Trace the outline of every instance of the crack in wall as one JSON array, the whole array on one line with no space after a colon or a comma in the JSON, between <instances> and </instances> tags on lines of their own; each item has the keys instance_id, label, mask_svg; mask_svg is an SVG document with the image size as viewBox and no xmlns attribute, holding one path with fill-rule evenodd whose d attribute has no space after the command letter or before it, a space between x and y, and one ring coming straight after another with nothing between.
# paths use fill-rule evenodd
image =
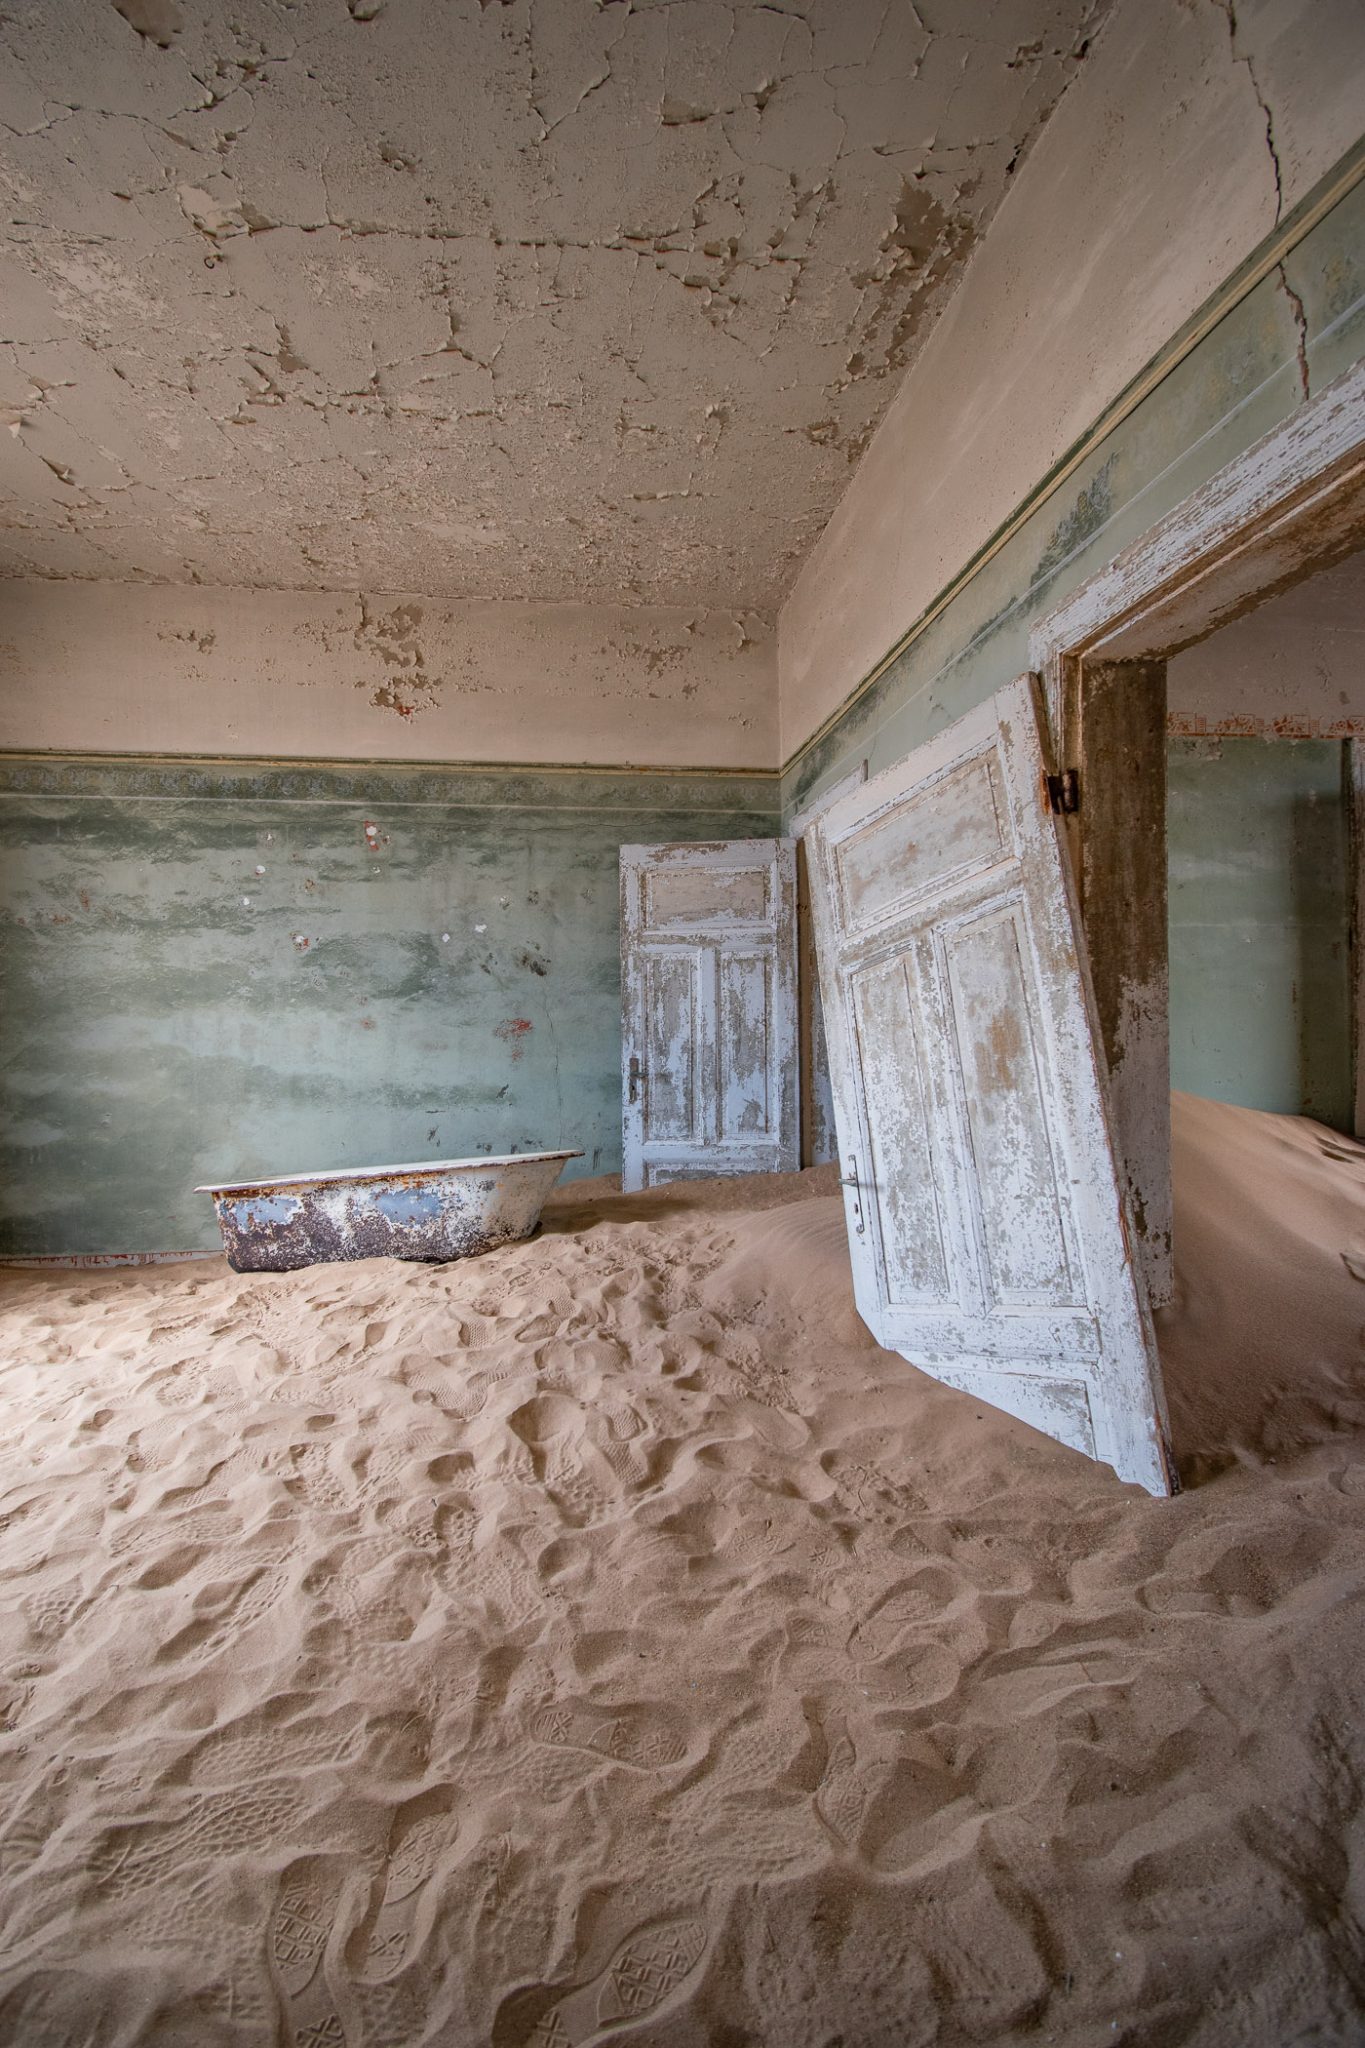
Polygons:
<instances>
[{"instance_id":1,"label":"crack in wall","mask_svg":"<svg viewBox=\"0 0 1365 2048\"><path fill-rule=\"evenodd\" d=\"M1266 147L1274 182L1276 225L1281 221L1284 205L1284 179L1277 143L1273 110L1262 89L1251 55L1238 47L1239 27L1235 0L1211 0L1213 4L1226 19L1233 62L1244 67L1264 123ZM1295 330L1296 361L1301 395L1305 401L1310 397L1310 369L1308 355L1308 323L1303 300L1290 282L1285 263L1276 265L1275 276L1289 306Z\"/></svg>"},{"instance_id":2,"label":"crack in wall","mask_svg":"<svg viewBox=\"0 0 1365 2048\"><path fill-rule=\"evenodd\" d=\"M1306 401L1310 396L1310 375L1308 355L1308 323L1302 298L1289 281L1285 263L1281 262L1276 269L1277 278L1289 304L1294 322L1296 341L1296 358L1302 399Z\"/></svg>"},{"instance_id":3,"label":"crack in wall","mask_svg":"<svg viewBox=\"0 0 1365 2048\"><path fill-rule=\"evenodd\" d=\"M1282 216L1284 193L1282 170L1276 142L1273 112L1263 93L1250 55L1238 50L1238 24L1234 0L1212 0L1212 4L1223 14L1228 24L1229 40L1235 63L1244 66L1265 125L1266 142L1275 186L1275 218L1277 225Z\"/></svg>"}]
</instances>

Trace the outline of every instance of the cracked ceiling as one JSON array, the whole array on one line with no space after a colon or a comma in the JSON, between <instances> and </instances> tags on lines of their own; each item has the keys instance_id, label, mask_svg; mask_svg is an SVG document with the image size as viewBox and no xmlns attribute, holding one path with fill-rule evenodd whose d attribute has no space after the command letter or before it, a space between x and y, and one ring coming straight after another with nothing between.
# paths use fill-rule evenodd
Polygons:
<instances>
[{"instance_id":1,"label":"cracked ceiling","mask_svg":"<svg viewBox=\"0 0 1365 2048\"><path fill-rule=\"evenodd\" d=\"M734 0L205 0L8 0L0 18L0 171L6 223L0 261L0 574L290 588L411 590L436 596L776 607L1020 160L1073 75L1107 0Z\"/></svg>"}]
</instances>

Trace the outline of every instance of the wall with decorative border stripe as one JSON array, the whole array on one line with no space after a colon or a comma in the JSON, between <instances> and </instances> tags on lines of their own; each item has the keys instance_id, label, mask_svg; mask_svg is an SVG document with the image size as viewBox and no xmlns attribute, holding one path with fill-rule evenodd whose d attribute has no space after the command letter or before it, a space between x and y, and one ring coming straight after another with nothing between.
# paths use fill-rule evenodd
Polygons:
<instances>
[{"instance_id":1,"label":"wall with decorative border stripe","mask_svg":"<svg viewBox=\"0 0 1365 2048\"><path fill-rule=\"evenodd\" d=\"M872 773L895 762L1025 668L1030 627L1224 466L1292 414L1299 405L1365 356L1365 149L1363 145L1250 259L1078 446L862 682L839 711L784 765L784 816L803 808L863 759ZM1322 211L1333 190L1342 195Z\"/></svg>"},{"instance_id":2,"label":"wall with decorative border stripe","mask_svg":"<svg viewBox=\"0 0 1365 2048\"><path fill-rule=\"evenodd\" d=\"M584 1150L575 1172L611 1172L620 1164L618 854L620 843L770 835L777 827L776 776L344 764L39 758L0 756L0 840L5 876L0 926L0 1002L5 1020L0 1088L0 1255L188 1250L216 1243L211 1207L196 1182L322 1167L567 1146Z\"/></svg>"}]
</instances>

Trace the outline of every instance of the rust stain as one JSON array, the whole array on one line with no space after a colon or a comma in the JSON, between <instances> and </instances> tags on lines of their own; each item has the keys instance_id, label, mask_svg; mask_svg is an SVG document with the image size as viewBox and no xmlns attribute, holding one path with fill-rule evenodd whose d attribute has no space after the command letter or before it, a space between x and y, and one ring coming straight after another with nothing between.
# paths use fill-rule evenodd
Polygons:
<instances>
[{"instance_id":1,"label":"rust stain","mask_svg":"<svg viewBox=\"0 0 1365 2048\"><path fill-rule=\"evenodd\" d=\"M237 1271L287 1271L321 1262L376 1257L442 1262L487 1251L497 1244L523 1238L535 1230L545 1195L572 1151L482 1162L472 1160L314 1176L203 1187L195 1191L212 1195L229 1263Z\"/></svg>"},{"instance_id":2,"label":"rust stain","mask_svg":"<svg viewBox=\"0 0 1365 2048\"><path fill-rule=\"evenodd\" d=\"M1019 1020L1011 1010L1002 1010L992 1018L989 1028L974 1048L977 1085L982 1096L1011 1092L1017 1084L1018 1065L1025 1047Z\"/></svg>"},{"instance_id":3,"label":"rust stain","mask_svg":"<svg viewBox=\"0 0 1365 2048\"><path fill-rule=\"evenodd\" d=\"M524 1051L526 1037L533 1029L532 1021L519 1017L514 1017L505 1020L496 1027L494 1035L508 1045L513 1061L520 1060Z\"/></svg>"}]
</instances>

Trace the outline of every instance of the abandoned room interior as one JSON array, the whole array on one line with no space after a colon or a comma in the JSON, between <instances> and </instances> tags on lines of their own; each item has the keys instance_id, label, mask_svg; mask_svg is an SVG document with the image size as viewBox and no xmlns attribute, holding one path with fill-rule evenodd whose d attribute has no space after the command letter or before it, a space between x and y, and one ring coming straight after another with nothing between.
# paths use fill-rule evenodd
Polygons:
<instances>
[{"instance_id":1,"label":"abandoned room interior","mask_svg":"<svg viewBox=\"0 0 1365 2048\"><path fill-rule=\"evenodd\" d=\"M1365 8L1329 0L5 0L0 28L0 1815L0 2048L1002 2048L1347 2048L1365 2031Z\"/></svg>"}]
</instances>

